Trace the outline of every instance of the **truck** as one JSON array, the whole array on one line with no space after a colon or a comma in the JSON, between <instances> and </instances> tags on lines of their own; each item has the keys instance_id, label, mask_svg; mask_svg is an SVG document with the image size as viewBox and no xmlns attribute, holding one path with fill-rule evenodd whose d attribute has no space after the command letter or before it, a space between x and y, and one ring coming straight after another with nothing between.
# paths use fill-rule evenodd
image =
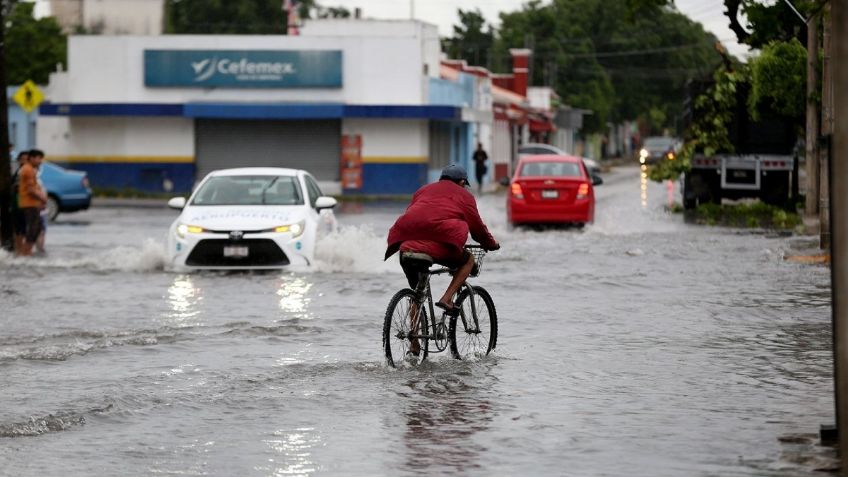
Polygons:
<instances>
[{"instance_id":1,"label":"truck","mask_svg":"<svg viewBox=\"0 0 848 477\"><path fill-rule=\"evenodd\" d=\"M728 137L735 150L731 153L721 153L709 156L696 153L691 160L691 169L683 175L682 185L683 205L685 209L692 209L703 203L721 203L722 199L758 198L764 203L784 207L797 198L798 148L799 130L796 119L765 112L756 120L749 114L747 106L748 87L738 87L736 104L728 131ZM691 105L699 91L704 91L708 83L690 84L689 93L684 115L684 124L691 123L693 111Z\"/></svg>"}]
</instances>

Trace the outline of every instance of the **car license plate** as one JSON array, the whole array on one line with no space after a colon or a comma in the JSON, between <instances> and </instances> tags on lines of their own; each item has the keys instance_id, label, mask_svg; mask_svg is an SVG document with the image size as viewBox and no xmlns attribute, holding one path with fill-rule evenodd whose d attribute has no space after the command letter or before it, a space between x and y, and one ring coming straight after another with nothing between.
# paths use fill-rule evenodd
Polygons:
<instances>
[{"instance_id":1,"label":"car license plate","mask_svg":"<svg viewBox=\"0 0 848 477\"><path fill-rule=\"evenodd\" d=\"M545 199L554 199L558 198L559 195L557 190L543 190L541 196Z\"/></svg>"},{"instance_id":2,"label":"car license plate","mask_svg":"<svg viewBox=\"0 0 848 477\"><path fill-rule=\"evenodd\" d=\"M225 246L223 249L223 253L224 257L236 258L240 258L247 257L249 253L249 248L246 246Z\"/></svg>"}]
</instances>

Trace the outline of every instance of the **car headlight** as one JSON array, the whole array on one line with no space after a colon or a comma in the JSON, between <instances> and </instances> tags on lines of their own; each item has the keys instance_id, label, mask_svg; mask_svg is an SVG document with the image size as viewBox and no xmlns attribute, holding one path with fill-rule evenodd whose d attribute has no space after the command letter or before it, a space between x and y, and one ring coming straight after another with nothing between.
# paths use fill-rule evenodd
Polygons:
<instances>
[{"instance_id":1,"label":"car headlight","mask_svg":"<svg viewBox=\"0 0 848 477\"><path fill-rule=\"evenodd\" d=\"M188 233L194 234L201 233L205 231L202 227L196 226L195 225L179 224L176 230L177 235L181 238L184 238Z\"/></svg>"},{"instance_id":2,"label":"car headlight","mask_svg":"<svg viewBox=\"0 0 848 477\"><path fill-rule=\"evenodd\" d=\"M275 232L281 233L290 232L294 238L296 238L302 235L305 229L305 221L301 221L296 223L288 225L284 225L276 227L272 230Z\"/></svg>"},{"instance_id":3,"label":"car headlight","mask_svg":"<svg viewBox=\"0 0 848 477\"><path fill-rule=\"evenodd\" d=\"M645 158L649 156L649 153L647 149L642 148L639 153L640 157Z\"/></svg>"}]
</instances>

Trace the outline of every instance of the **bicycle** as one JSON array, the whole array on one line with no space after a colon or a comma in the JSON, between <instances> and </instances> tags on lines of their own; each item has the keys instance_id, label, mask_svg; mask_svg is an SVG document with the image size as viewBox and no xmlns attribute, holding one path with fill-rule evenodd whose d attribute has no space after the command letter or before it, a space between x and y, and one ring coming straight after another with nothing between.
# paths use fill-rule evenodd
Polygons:
<instances>
[{"instance_id":1,"label":"bicycle","mask_svg":"<svg viewBox=\"0 0 848 477\"><path fill-rule=\"evenodd\" d=\"M420 346L419 356L422 363L430 352L430 342L434 343L435 353L444 351L450 343L451 354L456 359L463 359L475 355L488 355L497 345L497 317L494 303L490 295L482 286L470 285L467 281L461 285L455 303L460 311L452 316L443 310L440 319L429 320L427 316L435 317L433 300L430 287L430 277L453 272L451 268L430 269L434 262L429 255L406 252L400 258L418 270L419 278L416 289L405 288L397 292L390 301L385 316L383 330L383 345L388 366L396 367L396 360L406 360L412 341L418 339ZM486 250L476 245L466 245L465 249L472 253L474 264L470 277L479 276ZM446 317L450 318L446 325Z\"/></svg>"}]
</instances>

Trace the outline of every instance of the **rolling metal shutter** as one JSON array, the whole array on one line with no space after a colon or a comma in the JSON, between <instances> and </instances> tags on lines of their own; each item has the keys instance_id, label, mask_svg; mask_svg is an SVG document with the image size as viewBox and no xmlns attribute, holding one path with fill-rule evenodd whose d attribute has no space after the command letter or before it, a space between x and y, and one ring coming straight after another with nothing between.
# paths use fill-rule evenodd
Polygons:
<instances>
[{"instance_id":1,"label":"rolling metal shutter","mask_svg":"<svg viewBox=\"0 0 848 477\"><path fill-rule=\"evenodd\" d=\"M197 119L195 127L197 180L201 179L209 172L218 169L238 167L282 167L308 170L319 180L339 181L341 125L340 120L264 120Z\"/></svg>"}]
</instances>

